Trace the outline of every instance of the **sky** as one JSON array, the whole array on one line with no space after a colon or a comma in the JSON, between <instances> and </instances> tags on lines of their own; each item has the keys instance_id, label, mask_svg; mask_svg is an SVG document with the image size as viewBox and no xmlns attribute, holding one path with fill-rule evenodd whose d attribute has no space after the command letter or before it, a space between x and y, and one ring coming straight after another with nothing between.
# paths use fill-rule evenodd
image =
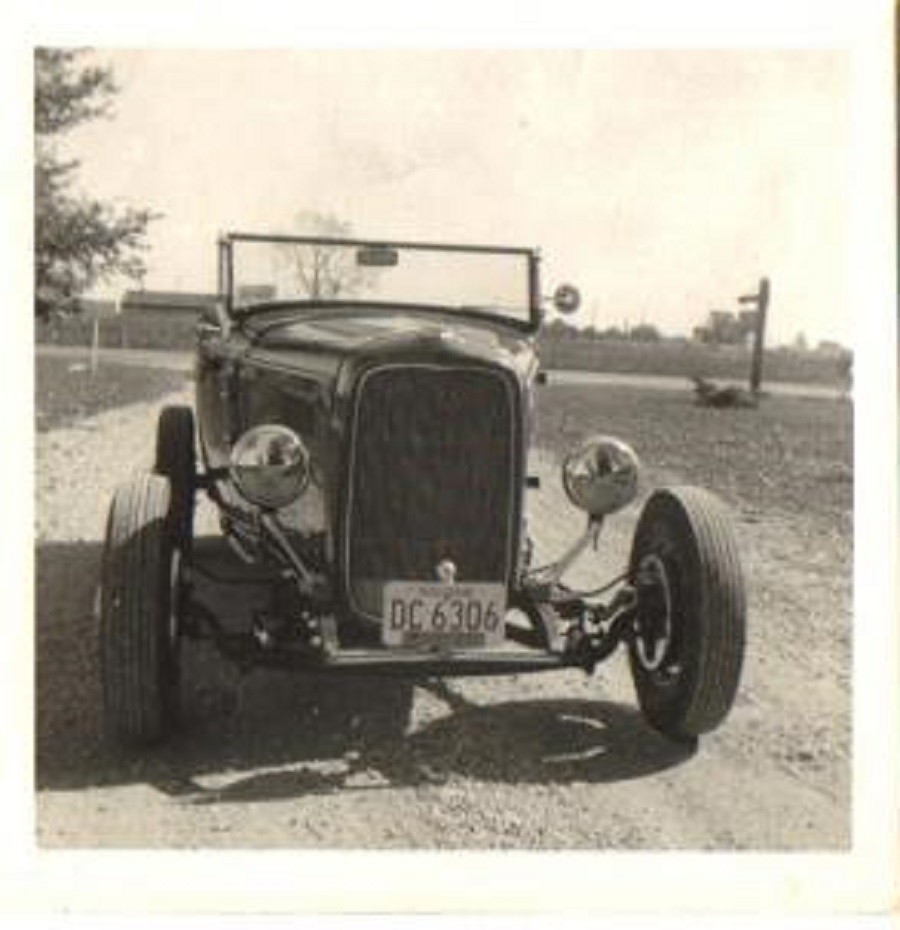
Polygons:
<instances>
[{"instance_id":1,"label":"sky","mask_svg":"<svg viewBox=\"0 0 900 930\"><path fill-rule=\"evenodd\" d=\"M359 237L464 241L541 247L546 293L564 280L578 285L584 300L575 325L653 324L666 334L689 334L713 309L738 310L737 296L755 290L762 275L772 280L768 342L789 343L801 332L812 345L822 339L852 342L847 270L849 70L845 52L823 50L387 50L100 50L96 57L112 65L121 89L112 119L91 123L69 134L68 148L82 160L81 183L95 196L153 209L165 215L151 227L147 288L206 290L214 287L215 239L220 230L291 231L297 211L324 211L349 222Z\"/></svg>"}]
</instances>

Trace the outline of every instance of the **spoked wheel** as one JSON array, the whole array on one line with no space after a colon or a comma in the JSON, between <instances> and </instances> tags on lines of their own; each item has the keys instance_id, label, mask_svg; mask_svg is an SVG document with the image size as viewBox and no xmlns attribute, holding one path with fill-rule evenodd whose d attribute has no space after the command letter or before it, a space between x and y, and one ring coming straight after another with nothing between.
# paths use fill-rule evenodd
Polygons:
<instances>
[{"instance_id":1,"label":"spoked wheel","mask_svg":"<svg viewBox=\"0 0 900 930\"><path fill-rule=\"evenodd\" d=\"M164 407L158 418L154 472L169 478L171 492L169 517L173 532L182 543L182 549L188 549L192 533L196 476L195 427L193 412L189 406L173 406Z\"/></svg>"},{"instance_id":2,"label":"spoked wheel","mask_svg":"<svg viewBox=\"0 0 900 930\"><path fill-rule=\"evenodd\" d=\"M100 594L100 633L104 716L109 737L124 745L147 745L160 741L170 730L177 719L179 682L179 642L183 600L181 555L169 526L170 498L169 481L159 475L141 475L119 488L113 499L108 519Z\"/></svg>"},{"instance_id":3,"label":"spoked wheel","mask_svg":"<svg viewBox=\"0 0 900 930\"><path fill-rule=\"evenodd\" d=\"M734 534L724 508L714 496L700 489L685 487L656 491L648 500L637 524L631 556L631 570L637 593L636 631L630 646L630 663L640 706L649 724L672 738L690 740L717 727L727 715L736 697L745 646L745 597L743 577Z\"/></svg>"}]
</instances>

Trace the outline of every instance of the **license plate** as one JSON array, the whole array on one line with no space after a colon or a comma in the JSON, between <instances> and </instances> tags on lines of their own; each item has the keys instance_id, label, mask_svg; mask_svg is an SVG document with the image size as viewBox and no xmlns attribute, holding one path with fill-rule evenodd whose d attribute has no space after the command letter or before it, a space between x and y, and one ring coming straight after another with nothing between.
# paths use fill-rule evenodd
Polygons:
<instances>
[{"instance_id":1,"label":"license plate","mask_svg":"<svg viewBox=\"0 0 900 930\"><path fill-rule=\"evenodd\" d=\"M382 639L386 646L437 646L471 648L500 645L504 638L504 617L506 609L505 585L489 583L456 584L417 582L389 582L384 586Z\"/></svg>"}]
</instances>

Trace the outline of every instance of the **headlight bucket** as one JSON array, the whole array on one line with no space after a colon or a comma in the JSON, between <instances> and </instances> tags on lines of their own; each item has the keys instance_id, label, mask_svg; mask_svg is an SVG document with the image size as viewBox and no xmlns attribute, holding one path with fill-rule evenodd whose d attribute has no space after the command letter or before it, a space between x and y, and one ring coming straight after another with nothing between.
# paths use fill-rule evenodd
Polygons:
<instances>
[{"instance_id":1,"label":"headlight bucket","mask_svg":"<svg viewBox=\"0 0 900 930\"><path fill-rule=\"evenodd\" d=\"M264 424L252 428L243 434L233 446L230 457L229 472L238 489L247 500L265 509L278 509L289 505L304 492L310 480L310 455L300 436L288 427L278 424Z\"/></svg>"},{"instance_id":2,"label":"headlight bucket","mask_svg":"<svg viewBox=\"0 0 900 930\"><path fill-rule=\"evenodd\" d=\"M577 507L598 518L616 512L632 501L637 494L640 466L637 456L630 446L614 437L604 436L595 436L586 440L567 455L562 468L562 482L569 500Z\"/></svg>"}]
</instances>

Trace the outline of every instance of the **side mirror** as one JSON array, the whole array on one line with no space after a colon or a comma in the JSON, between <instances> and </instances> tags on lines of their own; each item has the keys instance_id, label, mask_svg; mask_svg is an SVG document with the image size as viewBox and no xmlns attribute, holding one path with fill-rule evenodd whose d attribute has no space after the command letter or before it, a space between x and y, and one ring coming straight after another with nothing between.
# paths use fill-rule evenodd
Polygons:
<instances>
[{"instance_id":1,"label":"side mirror","mask_svg":"<svg viewBox=\"0 0 900 930\"><path fill-rule=\"evenodd\" d=\"M210 303L204 305L201 309L199 315L199 322L211 325L220 325L220 318L218 309L215 303Z\"/></svg>"},{"instance_id":2,"label":"side mirror","mask_svg":"<svg viewBox=\"0 0 900 930\"><path fill-rule=\"evenodd\" d=\"M555 289L552 298L552 303L557 312L564 315L569 315L574 313L579 309L581 302L581 295L577 288L569 284L562 284Z\"/></svg>"},{"instance_id":3,"label":"side mirror","mask_svg":"<svg viewBox=\"0 0 900 930\"><path fill-rule=\"evenodd\" d=\"M219 331L226 337L230 331L231 322L226 313L224 302L218 299L206 305L200 310L197 328L200 333L208 333Z\"/></svg>"}]
</instances>

